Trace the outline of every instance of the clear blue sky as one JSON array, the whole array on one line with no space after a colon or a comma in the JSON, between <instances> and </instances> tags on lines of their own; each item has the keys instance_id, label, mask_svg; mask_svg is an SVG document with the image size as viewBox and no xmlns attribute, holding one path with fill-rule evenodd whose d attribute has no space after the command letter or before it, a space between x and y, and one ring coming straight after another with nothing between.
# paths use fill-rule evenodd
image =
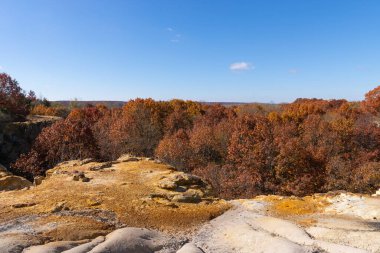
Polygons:
<instances>
[{"instance_id":1,"label":"clear blue sky","mask_svg":"<svg viewBox=\"0 0 380 253\"><path fill-rule=\"evenodd\" d=\"M235 0L133 0L128 1L102 0L0 0L0 72L7 72L17 79L25 89L31 90L52 100L57 100L78 98L84 100L126 100L137 97L151 97L157 99L179 98L206 101L234 101L287 102L299 97L362 99L364 93L380 84L380 0Z\"/></svg>"}]
</instances>

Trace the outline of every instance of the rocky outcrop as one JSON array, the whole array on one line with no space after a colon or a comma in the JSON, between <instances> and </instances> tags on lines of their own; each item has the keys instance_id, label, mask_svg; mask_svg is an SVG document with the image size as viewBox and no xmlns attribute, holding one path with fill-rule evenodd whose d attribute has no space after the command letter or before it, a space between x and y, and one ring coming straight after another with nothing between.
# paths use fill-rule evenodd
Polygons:
<instances>
[{"instance_id":1,"label":"rocky outcrop","mask_svg":"<svg viewBox=\"0 0 380 253\"><path fill-rule=\"evenodd\" d=\"M99 236L92 240L78 241L65 241L57 243L50 243L26 248L24 252L104 253L132 252L187 253L274 253L278 252L291 253L376 253L380 252L380 231L376 220L367 220L355 214L355 210L361 210L366 207L370 210L377 210L376 217L380 214L380 201L374 202L372 197L362 196L360 201L353 201L350 208L354 211L343 215L339 212L332 213L334 206L342 201L351 201L354 194L341 193L337 194L316 195L302 198L271 196L261 196L251 200L231 200L232 208L214 219L201 225L196 230L182 234L132 227L118 229L105 236ZM301 214L299 209L304 207L305 211Z\"/></svg>"},{"instance_id":2,"label":"rocky outcrop","mask_svg":"<svg viewBox=\"0 0 380 253\"><path fill-rule=\"evenodd\" d=\"M380 198L344 192L334 192L303 197L261 196L251 199L225 201L212 197L210 186L200 178L186 173L176 171L171 167L151 159L139 158L122 162L113 162L107 165L91 161L71 161L62 163L50 170L42 183L31 187L27 190L0 192L0 252L26 252L107 253L130 252L185 253L272 253L276 252L293 253L303 252L312 253L380 253ZM84 182L80 179L85 177L90 181ZM79 180L72 180L77 175Z\"/></svg>"},{"instance_id":3,"label":"rocky outcrop","mask_svg":"<svg viewBox=\"0 0 380 253\"><path fill-rule=\"evenodd\" d=\"M7 176L0 178L0 191L6 191L23 189L24 188L29 187L33 184L31 182L24 178L18 176L10 175L11 176Z\"/></svg>"},{"instance_id":4,"label":"rocky outcrop","mask_svg":"<svg viewBox=\"0 0 380 253\"><path fill-rule=\"evenodd\" d=\"M319 195L303 198L295 198L271 196L262 196L252 200L236 200L231 202L235 207L202 227L195 236L192 241L206 252L227 253L238 252L242 253L255 252L286 252L351 253L380 252L380 242L374 238L380 238L379 223L375 220L363 220L361 216L354 215L355 211L343 214L332 211L337 203L347 198L348 194L338 194L333 196L325 195ZM371 197L363 196L361 201L353 202L350 209L357 210L364 208L368 210L377 210L375 217L380 216L380 201L373 202ZM304 213L300 212L304 208Z\"/></svg>"},{"instance_id":5,"label":"rocky outcrop","mask_svg":"<svg viewBox=\"0 0 380 253\"><path fill-rule=\"evenodd\" d=\"M0 164L0 191L4 191L17 190L28 187L32 186L31 182L21 177L13 175L9 172L7 171L5 167Z\"/></svg>"},{"instance_id":6,"label":"rocky outcrop","mask_svg":"<svg viewBox=\"0 0 380 253\"><path fill-rule=\"evenodd\" d=\"M59 117L43 116L30 116L27 121L23 122L0 122L0 163L8 167L13 162L15 162L20 155L29 151L33 142L38 135L44 127L48 126L60 119Z\"/></svg>"},{"instance_id":7,"label":"rocky outcrop","mask_svg":"<svg viewBox=\"0 0 380 253\"><path fill-rule=\"evenodd\" d=\"M372 196L375 197L380 197L380 189L376 191Z\"/></svg>"},{"instance_id":8,"label":"rocky outcrop","mask_svg":"<svg viewBox=\"0 0 380 253\"><path fill-rule=\"evenodd\" d=\"M133 237L136 243L119 246L132 248L139 244L148 243L144 252L152 252L151 248L156 249L163 247L161 252L174 252L187 242L183 234L191 231L208 220L221 214L229 208L229 204L223 200L212 198L208 195L209 186L199 178L173 170L170 166L156 162L150 159L140 158L136 161L130 160L124 162L100 163L89 160L83 161L79 160L64 162L49 170L41 183L37 183L28 190L0 192L0 245L10 245L5 248L1 248L0 252L22 252L22 249L29 248L27 252L60 252L64 249L70 252L81 252L80 248L92 249L96 252L101 252L112 245L118 245L125 242L125 237L138 235L138 227L155 228L149 232L142 230L141 236ZM164 178L170 179L176 184L178 189L163 189L157 186ZM192 191L199 191L195 201L177 201L171 199L177 196L188 196ZM126 227L136 227L136 230L127 229L107 236L110 232ZM15 246L14 242L27 237L31 243L26 242ZM100 243L101 239L92 240L100 236L105 236L104 243ZM85 239L89 240L76 245L72 243ZM50 244L55 241L62 241L62 244ZM168 231L162 234L157 231ZM165 251L166 247L173 251ZM145 239L149 235L151 239Z\"/></svg>"},{"instance_id":9,"label":"rocky outcrop","mask_svg":"<svg viewBox=\"0 0 380 253\"><path fill-rule=\"evenodd\" d=\"M188 203L198 203L210 197L211 187L204 181L199 177L189 174L181 172L174 171L168 175L162 176L156 184L159 189L160 194L151 195L149 199L163 203L166 201L173 203L179 202ZM171 204L174 206L176 204Z\"/></svg>"},{"instance_id":10,"label":"rocky outcrop","mask_svg":"<svg viewBox=\"0 0 380 253\"><path fill-rule=\"evenodd\" d=\"M121 156L115 161L120 162L125 162L138 161L142 158L139 158L129 154L125 154Z\"/></svg>"}]
</instances>

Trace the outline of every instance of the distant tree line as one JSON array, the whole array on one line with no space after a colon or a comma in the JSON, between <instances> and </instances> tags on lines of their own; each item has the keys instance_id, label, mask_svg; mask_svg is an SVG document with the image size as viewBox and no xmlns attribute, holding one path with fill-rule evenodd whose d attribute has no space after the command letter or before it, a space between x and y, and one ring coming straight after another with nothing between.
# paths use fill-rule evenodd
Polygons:
<instances>
[{"instance_id":1,"label":"distant tree line","mask_svg":"<svg viewBox=\"0 0 380 253\"><path fill-rule=\"evenodd\" d=\"M366 94L365 100L360 102L350 102L343 100L298 99L292 103L277 106L251 105L225 107L220 105L210 105L181 100L157 101L150 99L137 99L129 101L121 108L108 108L103 105L90 106L72 109L67 117L44 129L36 140L31 151L21 156L12 167L15 172L30 178L37 175L43 175L45 171L60 162L74 159L95 158L101 160L113 160L126 153L142 156L155 156L180 170L193 173L203 177L213 185L216 194L224 198L250 197L260 194L305 195L311 193L338 190L369 193L380 187L380 86Z\"/></svg>"}]
</instances>

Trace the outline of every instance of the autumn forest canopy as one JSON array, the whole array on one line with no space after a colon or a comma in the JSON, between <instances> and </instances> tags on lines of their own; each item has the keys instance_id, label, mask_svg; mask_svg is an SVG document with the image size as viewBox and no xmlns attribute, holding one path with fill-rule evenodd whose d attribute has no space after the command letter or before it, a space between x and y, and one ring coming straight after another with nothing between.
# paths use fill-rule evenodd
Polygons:
<instances>
[{"instance_id":1,"label":"autumn forest canopy","mask_svg":"<svg viewBox=\"0 0 380 253\"><path fill-rule=\"evenodd\" d=\"M298 99L291 103L275 106L251 104L234 106L212 105L184 100L157 101L150 99L136 99L126 102L122 108L110 108L101 104L89 105L81 108L56 106L46 100L36 98L33 93L23 91L15 80L6 74L0 74L0 116L21 120L29 114L58 116L63 118L50 126L44 128L35 141L30 151L22 155L11 167L13 172L31 179L35 176L41 175L58 163L66 160L92 158L102 161L115 160L121 155L127 153L140 156L154 156L174 166L176 169L197 174L210 182L218 195L225 198L250 197L260 194L302 195L333 190L346 190L354 192L372 192L380 187L380 86L368 92L363 101L351 102L341 99L334 100L312 99Z\"/></svg>"}]
</instances>

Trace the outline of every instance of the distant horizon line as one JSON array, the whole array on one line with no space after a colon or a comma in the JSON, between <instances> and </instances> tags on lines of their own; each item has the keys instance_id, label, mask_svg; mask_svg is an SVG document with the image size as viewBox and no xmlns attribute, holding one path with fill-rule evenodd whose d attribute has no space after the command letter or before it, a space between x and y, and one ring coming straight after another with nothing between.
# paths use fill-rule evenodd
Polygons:
<instances>
[{"instance_id":1,"label":"distant horizon line","mask_svg":"<svg viewBox=\"0 0 380 253\"><path fill-rule=\"evenodd\" d=\"M349 100L342 98L329 99L319 98L309 98L301 97L289 102L253 102L255 101L249 102L245 102L223 101L202 101L187 99L175 99L177 98L169 99L158 99L150 98L156 101L169 101L176 100L191 101L206 104L230 104L232 105L237 104L235 105L244 104L265 104L274 105L292 103L298 99L318 99L330 101L335 100L345 100L349 102L359 102L362 100ZM137 98L126 100L74 100L48 100L48 101L57 103L61 102L64 103L71 102L92 103L101 102L122 103L126 103L130 101L131 100L137 99L141 97L135 97ZM150 99L148 98L141 98L142 99Z\"/></svg>"}]
</instances>

